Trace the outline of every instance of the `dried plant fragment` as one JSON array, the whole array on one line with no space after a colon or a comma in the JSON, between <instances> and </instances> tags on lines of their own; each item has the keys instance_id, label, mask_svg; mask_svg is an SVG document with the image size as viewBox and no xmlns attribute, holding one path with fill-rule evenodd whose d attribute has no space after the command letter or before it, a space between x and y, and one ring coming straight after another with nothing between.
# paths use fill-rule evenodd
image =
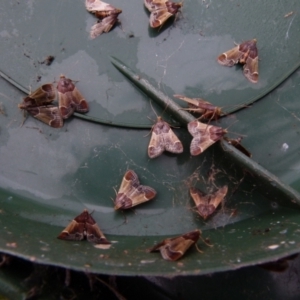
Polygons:
<instances>
[{"instance_id":1,"label":"dried plant fragment","mask_svg":"<svg viewBox=\"0 0 300 300\"><path fill-rule=\"evenodd\" d=\"M224 139L231 145L233 146L241 152L247 156L251 158L252 156L252 154L243 146L242 146L241 142L242 138L240 137L236 139L230 139L225 137Z\"/></svg>"}]
</instances>

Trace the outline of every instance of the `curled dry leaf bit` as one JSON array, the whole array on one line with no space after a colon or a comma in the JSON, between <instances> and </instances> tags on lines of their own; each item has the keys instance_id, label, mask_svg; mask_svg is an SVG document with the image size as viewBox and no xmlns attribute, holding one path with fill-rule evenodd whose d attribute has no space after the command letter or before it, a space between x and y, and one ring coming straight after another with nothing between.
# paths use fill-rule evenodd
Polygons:
<instances>
[{"instance_id":1,"label":"curled dry leaf bit","mask_svg":"<svg viewBox=\"0 0 300 300\"><path fill-rule=\"evenodd\" d=\"M224 185L226 186L224 186L213 193L206 194L206 195L198 189L194 187L190 187L190 194L196 205L199 214L204 220L208 217L213 214L220 203L222 202L226 195L228 191L228 186Z\"/></svg>"},{"instance_id":2,"label":"curled dry leaf bit","mask_svg":"<svg viewBox=\"0 0 300 300\"><path fill-rule=\"evenodd\" d=\"M181 142L178 138L174 133L168 124L164 121L163 121L161 117L157 117L157 122L153 125L152 129L152 133L150 141L148 148L148 155L150 158L154 158L159 156L160 155L165 151L167 151L173 153L182 153L183 151L183 146Z\"/></svg>"},{"instance_id":3,"label":"curled dry leaf bit","mask_svg":"<svg viewBox=\"0 0 300 300\"><path fill-rule=\"evenodd\" d=\"M53 84L47 83L49 84L44 84L26 97L24 98L22 103L18 105L19 108L26 111L31 115L37 119L45 123L50 126L55 128L59 128L63 126L63 120L58 108L52 105L51 104L56 97L55 86L54 88Z\"/></svg>"},{"instance_id":4,"label":"curled dry leaf bit","mask_svg":"<svg viewBox=\"0 0 300 300\"><path fill-rule=\"evenodd\" d=\"M190 147L190 151L191 155L195 156L200 154L217 141L221 139L227 132L226 130L220 127L211 125L207 125L196 120L189 123L188 124L188 130L193 137Z\"/></svg>"},{"instance_id":5,"label":"curled dry leaf bit","mask_svg":"<svg viewBox=\"0 0 300 300\"><path fill-rule=\"evenodd\" d=\"M64 230L60 234L57 238L59 239L68 240L78 241L82 240L86 238L90 242L97 244L111 244L106 238L98 226L96 222L89 212L85 209L81 214L74 218Z\"/></svg>"},{"instance_id":6,"label":"curled dry leaf bit","mask_svg":"<svg viewBox=\"0 0 300 300\"><path fill-rule=\"evenodd\" d=\"M123 177L121 185L116 197L115 201L115 205L114 210L123 209L128 209L132 207L148 201L152 199L156 196L156 191L152 188L148 186L144 186L140 184L137 174L132 170L128 170Z\"/></svg>"},{"instance_id":7,"label":"curled dry leaf bit","mask_svg":"<svg viewBox=\"0 0 300 300\"><path fill-rule=\"evenodd\" d=\"M254 39L252 40L246 41L240 44L228 51L221 54L218 58L218 62L222 65L228 66L230 67L238 63L244 64L243 72L247 79L253 83L258 83L258 52L256 44L258 40Z\"/></svg>"},{"instance_id":8,"label":"curled dry leaf bit","mask_svg":"<svg viewBox=\"0 0 300 300\"><path fill-rule=\"evenodd\" d=\"M106 33L109 32L116 22L118 22L118 15L123 12L122 11L121 9L118 9L109 4L99 0L86 0L85 3L86 8L89 12L93 13L96 17L100 19L96 24L91 27L90 36L93 39L100 35L104 32Z\"/></svg>"},{"instance_id":9,"label":"curled dry leaf bit","mask_svg":"<svg viewBox=\"0 0 300 300\"><path fill-rule=\"evenodd\" d=\"M175 94L173 96L184 101L188 103L188 108L184 110L187 110L191 112L200 114L202 119L206 119L215 120L219 118L222 112L220 107L215 106L209 102L206 101L200 98L189 98L185 96Z\"/></svg>"},{"instance_id":10,"label":"curled dry leaf bit","mask_svg":"<svg viewBox=\"0 0 300 300\"><path fill-rule=\"evenodd\" d=\"M74 112L75 111L81 113L85 113L89 111L89 107L87 102L76 87L73 80L67 78L63 75L61 75L57 85L58 96L59 100L59 110L61 115L63 119L66 119L70 117Z\"/></svg>"},{"instance_id":11,"label":"curled dry leaf bit","mask_svg":"<svg viewBox=\"0 0 300 300\"><path fill-rule=\"evenodd\" d=\"M230 139L225 137L224 139L231 145L233 146L241 152L247 156L251 158L252 156L252 155L241 143L242 138L240 137L236 139Z\"/></svg>"},{"instance_id":12,"label":"curled dry leaf bit","mask_svg":"<svg viewBox=\"0 0 300 300\"><path fill-rule=\"evenodd\" d=\"M163 259L171 261L175 261L182 257L191 246L195 244L198 240L201 234L201 231L197 229L197 230L192 231L177 237L172 238L168 238L159 243L149 250L149 252L151 252L160 251L163 258Z\"/></svg>"},{"instance_id":13,"label":"curled dry leaf bit","mask_svg":"<svg viewBox=\"0 0 300 300\"><path fill-rule=\"evenodd\" d=\"M161 26L172 16L176 15L181 7L183 6L182 2L176 3L166 0L144 0L144 3L148 10L151 12L150 17L150 25L152 28L156 28Z\"/></svg>"}]
</instances>

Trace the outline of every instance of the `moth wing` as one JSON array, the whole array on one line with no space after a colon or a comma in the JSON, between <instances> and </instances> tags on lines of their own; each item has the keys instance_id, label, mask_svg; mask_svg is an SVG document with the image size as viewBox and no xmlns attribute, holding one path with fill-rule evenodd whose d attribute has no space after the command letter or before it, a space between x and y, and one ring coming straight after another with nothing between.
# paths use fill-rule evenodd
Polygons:
<instances>
[{"instance_id":1,"label":"moth wing","mask_svg":"<svg viewBox=\"0 0 300 300\"><path fill-rule=\"evenodd\" d=\"M110 11L116 9L111 5L109 4L99 0L86 0L85 3L86 8L89 12L104 11Z\"/></svg>"},{"instance_id":2,"label":"moth wing","mask_svg":"<svg viewBox=\"0 0 300 300\"><path fill-rule=\"evenodd\" d=\"M153 130L152 129L152 133L148 148L148 155L150 158L154 158L157 157L162 154L165 149L165 147L162 134L158 134Z\"/></svg>"},{"instance_id":3,"label":"moth wing","mask_svg":"<svg viewBox=\"0 0 300 300\"><path fill-rule=\"evenodd\" d=\"M183 151L183 146L181 142L177 136L175 134L171 128L170 128L168 132L163 134L164 146L167 151L174 153L182 153Z\"/></svg>"},{"instance_id":4,"label":"moth wing","mask_svg":"<svg viewBox=\"0 0 300 300\"><path fill-rule=\"evenodd\" d=\"M23 99L24 106L30 107L47 105L53 102L53 101L56 97L56 94L55 89L53 84L47 83L48 84L44 84L37 89L33 92Z\"/></svg>"},{"instance_id":5,"label":"moth wing","mask_svg":"<svg viewBox=\"0 0 300 300\"><path fill-rule=\"evenodd\" d=\"M197 188L191 187L190 190L190 194L195 203L196 206L200 205L198 204L203 204L204 200L205 199L201 199L206 196L199 190Z\"/></svg>"},{"instance_id":6,"label":"moth wing","mask_svg":"<svg viewBox=\"0 0 300 300\"><path fill-rule=\"evenodd\" d=\"M90 242L97 244L111 244L106 238L102 232L97 224L98 223L96 223L92 225L88 223L86 223L86 228L87 240Z\"/></svg>"},{"instance_id":7,"label":"moth wing","mask_svg":"<svg viewBox=\"0 0 300 300\"><path fill-rule=\"evenodd\" d=\"M58 107L52 107L41 106L37 107L30 107L26 109L33 117L41 121L50 126L55 128L59 128L63 126L63 120Z\"/></svg>"},{"instance_id":8,"label":"moth wing","mask_svg":"<svg viewBox=\"0 0 300 300\"><path fill-rule=\"evenodd\" d=\"M85 235L84 234L85 228L84 223L79 223L74 220L72 220L69 224L60 234L57 238L59 239L68 240L83 240Z\"/></svg>"},{"instance_id":9,"label":"moth wing","mask_svg":"<svg viewBox=\"0 0 300 300\"><path fill-rule=\"evenodd\" d=\"M144 0L144 4L150 12L154 12L153 11L162 9L166 7L166 4L165 3L169 0Z\"/></svg>"},{"instance_id":10,"label":"moth wing","mask_svg":"<svg viewBox=\"0 0 300 300\"><path fill-rule=\"evenodd\" d=\"M89 111L89 107L87 102L85 99L76 87L75 87L73 91L71 96L72 106L74 106L75 111L82 113L85 113Z\"/></svg>"},{"instance_id":11,"label":"moth wing","mask_svg":"<svg viewBox=\"0 0 300 300\"><path fill-rule=\"evenodd\" d=\"M257 83L258 81L258 56L257 56L253 59L249 55L243 68L243 72L246 78L253 83Z\"/></svg>"},{"instance_id":12,"label":"moth wing","mask_svg":"<svg viewBox=\"0 0 300 300\"><path fill-rule=\"evenodd\" d=\"M117 16L116 14L112 14L112 15L106 17L92 26L90 32L90 37L93 39L100 35L104 32L106 33L109 32L116 22L117 20Z\"/></svg>"},{"instance_id":13,"label":"moth wing","mask_svg":"<svg viewBox=\"0 0 300 300\"><path fill-rule=\"evenodd\" d=\"M114 209L116 210L121 208L122 209L126 209L132 207L132 201L131 196L135 189L139 187L140 183L139 182L137 174L132 170L128 170L123 177L120 187L115 200L115 205Z\"/></svg>"},{"instance_id":14,"label":"moth wing","mask_svg":"<svg viewBox=\"0 0 300 300\"><path fill-rule=\"evenodd\" d=\"M72 92L66 92L64 93L58 92L59 102L59 110L63 119L67 119L68 118L74 113L75 109L75 108L72 104Z\"/></svg>"},{"instance_id":15,"label":"moth wing","mask_svg":"<svg viewBox=\"0 0 300 300\"><path fill-rule=\"evenodd\" d=\"M164 24L168 18L169 18L174 15L168 11L167 7L165 7L163 8L158 10L152 11L150 15L150 20L149 20L151 28L156 28Z\"/></svg>"},{"instance_id":16,"label":"moth wing","mask_svg":"<svg viewBox=\"0 0 300 300\"><path fill-rule=\"evenodd\" d=\"M222 53L218 58L218 63L220 63L222 65L228 66L230 67L238 63L240 58L244 55L243 54L240 50L239 52L239 45L235 47L226 52Z\"/></svg>"},{"instance_id":17,"label":"moth wing","mask_svg":"<svg viewBox=\"0 0 300 300\"><path fill-rule=\"evenodd\" d=\"M121 185L118 192L121 193L128 193L132 188L133 187L137 187L140 185L138 177L136 173L132 170L128 170L125 174L122 180Z\"/></svg>"},{"instance_id":18,"label":"moth wing","mask_svg":"<svg viewBox=\"0 0 300 300\"><path fill-rule=\"evenodd\" d=\"M156 196L156 191L152 188L148 186L146 186L140 185L138 188L134 188L131 193L130 198L132 200L132 204L131 207L135 206L148 201L152 199Z\"/></svg>"},{"instance_id":19,"label":"moth wing","mask_svg":"<svg viewBox=\"0 0 300 300\"><path fill-rule=\"evenodd\" d=\"M228 186L224 185L226 186L224 186L216 191L215 193L211 195L210 204L214 205L215 208L219 207L218 206L222 201L225 197L228 191Z\"/></svg>"}]
</instances>

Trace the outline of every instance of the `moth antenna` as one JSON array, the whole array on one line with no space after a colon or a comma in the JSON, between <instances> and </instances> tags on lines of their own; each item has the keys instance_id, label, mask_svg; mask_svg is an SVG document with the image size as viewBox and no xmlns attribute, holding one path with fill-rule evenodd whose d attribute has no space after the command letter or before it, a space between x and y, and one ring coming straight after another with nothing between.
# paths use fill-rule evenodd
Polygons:
<instances>
[{"instance_id":1,"label":"moth antenna","mask_svg":"<svg viewBox=\"0 0 300 300\"><path fill-rule=\"evenodd\" d=\"M150 105L153 111L156 116L157 119L158 117L158 116L155 110L154 109L153 104L152 106L152 102L150 99ZM151 120L151 119L150 118L150 120Z\"/></svg>"},{"instance_id":2,"label":"moth antenna","mask_svg":"<svg viewBox=\"0 0 300 300\"><path fill-rule=\"evenodd\" d=\"M200 238L205 244L206 245L210 247L212 247L214 246L210 244L205 241L201 235L200 234Z\"/></svg>"},{"instance_id":3,"label":"moth antenna","mask_svg":"<svg viewBox=\"0 0 300 300\"><path fill-rule=\"evenodd\" d=\"M23 110L23 119L21 124L20 127L24 127L23 126L27 118L27 111Z\"/></svg>"},{"instance_id":4,"label":"moth antenna","mask_svg":"<svg viewBox=\"0 0 300 300\"><path fill-rule=\"evenodd\" d=\"M198 252L202 254L204 253L204 252L200 250L197 244L195 242L195 246Z\"/></svg>"}]
</instances>

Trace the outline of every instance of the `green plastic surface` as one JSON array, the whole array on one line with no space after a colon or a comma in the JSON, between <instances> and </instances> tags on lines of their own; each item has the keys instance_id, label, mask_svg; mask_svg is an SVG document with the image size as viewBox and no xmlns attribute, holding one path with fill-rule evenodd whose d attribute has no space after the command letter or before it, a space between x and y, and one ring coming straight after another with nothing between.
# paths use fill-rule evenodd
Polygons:
<instances>
[{"instance_id":1,"label":"green plastic surface","mask_svg":"<svg viewBox=\"0 0 300 300\"><path fill-rule=\"evenodd\" d=\"M38 262L100 273L126 275L160 275L201 274L233 269L275 259L298 251L300 242L299 197L296 191L281 183L277 177L299 191L298 156L298 114L299 74L295 73L287 82L255 105L223 119L218 125L226 127L234 123L229 130L246 136L242 143L253 153L253 159L275 174L275 177L225 143L214 145L199 157L191 157L188 150L191 138L185 128L174 129L184 144L185 152L181 155L165 154L151 161L147 156L149 130L118 128L86 122L75 118L66 121L62 129L53 129L29 117L21 128L23 116L16 106L24 95L2 79L0 83L0 97L6 116L0 114L0 154L1 168L0 221L1 225L0 250ZM185 2L182 14L174 24L171 20L158 33L148 27L148 15L141 1L126 3L114 1L113 5L124 10L120 17L122 26L92 41L87 35L90 27L96 19L85 11L84 1L58 1L53 3L45 0L25 3L5 2L0 4L1 40L0 47L2 55L0 70L23 86L35 88L41 83L54 81L62 73L78 81L77 86L90 104L89 116L101 119L114 124L151 127L155 115L150 106L149 97L139 90L112 65L109 56L115 56L169 97L176 93L194 97L202 97L217 105L231 109L258 98L271 89L296 68L299 62L299 5L296 0L283 5L278 1L267 4L259 2ZM239 42L255 37L258 41L260 64L260 79L257 85L247 82L240 67L224 68L215 61L218 55L234 46L233 41ZM85 208L89 209L108 239L114 242L111 250L99 250L87 242L67 242L55 239L61 230ZM155 200L123 213L114 211L112 200L127 168L135 169L142 183L153 187L159 192ZM193 204L188 194L188 185L197 183L197 187L208 188L208 174L212 169L220 170L216 177L215 185L229 184L229 192L223 207L211 218L205 222L192 210ZM210 238L212 249L198 242L204 253L200 254L193 247L179 263L164 262L159 254L148 254L147 249L167 237L184 233L196 228L202 229L204 238ZM54 55L55 59L51 67L38 63L48 55ZM178 122L166 111L162 116L170 121ZM293 10L294 14L287 18L283 15ZM154 105L160 115L164 109ZM42 76L39 83L36 76Z\"/></svg>"}]
</instances>

